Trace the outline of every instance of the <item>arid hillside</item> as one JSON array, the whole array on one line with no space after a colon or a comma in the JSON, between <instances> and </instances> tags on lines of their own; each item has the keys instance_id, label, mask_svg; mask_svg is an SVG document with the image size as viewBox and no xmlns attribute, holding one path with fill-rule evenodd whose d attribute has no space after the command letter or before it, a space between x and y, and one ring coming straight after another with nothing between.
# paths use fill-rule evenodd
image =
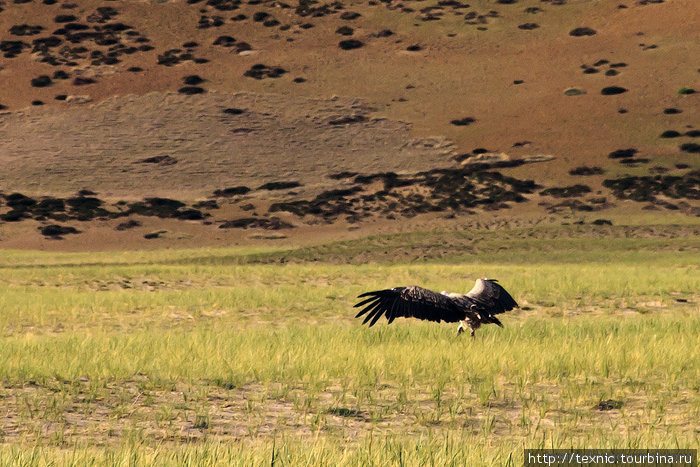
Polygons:
<instances>
[{"instance_id":1,"label":"arid hillside","mask_svg":"<svg viewBox=\"0 0 700 467\"><path fill-rule=\"evenodd\" d=\"M417 216L429 225L484 212L499 212L493 218L568 216L628 209L658 211L682 217L698 216L700 193L700 11L693 0L520 0L332 1L197 0L154 2L15 0L0 2L0 189L3 193L0 233L6 246L21 246L28 237L18 233L61 223L87 233L102 220L110 233L125 218L177 219L213 242L222 223L234 229L286 229L342 223L361 229L378 220L396 225ZM172 200L167 216L146 199ZM149 209L124 207L139 202ZM200 214L181 214L183 209L198 210Z\"/></svg>"}]
</instances>

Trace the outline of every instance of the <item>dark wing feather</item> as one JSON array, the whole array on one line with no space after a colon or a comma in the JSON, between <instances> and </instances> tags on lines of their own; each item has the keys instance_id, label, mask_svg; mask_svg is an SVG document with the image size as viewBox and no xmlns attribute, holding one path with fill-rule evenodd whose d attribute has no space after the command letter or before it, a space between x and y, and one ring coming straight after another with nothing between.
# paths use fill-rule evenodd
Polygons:
<instances>
[{"instance_id":1,"label":"dark wing feather","mask_svg":"<svg viewBox=\"0 0 700 467\"><path fill-rule=\"evenodd\" d=\"M510 295L496 280L482 279L477 279L474 287L465 296L474 301L479 309L488 312L489 315L494 315L509 311L519 306Z\"/></svg>"},{"instance_id":2,"label":"dark wing feather","mask_svg":"<svg viewBox=\"0 0 700 467\"><path fill-rule=\"evenodd\" d=\"M415 286L400 287L361 294L358 298L370 297L354 305L357 307L365 306L355 317L359 317L366 314L363 324L370 322L369 327L373 326L381 316L385 314L390 324L396 317L413 317L424 320L435 321L456 322L465 318L465 312L461 306L447 296L430 290Z\"/></svg>"}]
</instances>

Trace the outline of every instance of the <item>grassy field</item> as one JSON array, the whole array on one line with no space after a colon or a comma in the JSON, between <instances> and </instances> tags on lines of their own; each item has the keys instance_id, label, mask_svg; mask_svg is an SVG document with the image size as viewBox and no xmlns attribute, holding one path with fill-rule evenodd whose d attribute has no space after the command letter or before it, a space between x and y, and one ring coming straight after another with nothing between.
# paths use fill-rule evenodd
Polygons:
<instances>
[{"instance_id":1,"label":"grassy field","mask_svg":"<svg viewBox=\"0 0 700 467\"><path fill-rule=\"evenodd\" d=\"M0 463L36 464L337 465L520 465L523 447L698 447L700 436L700 293L697 225L640 227L574 226L470 232L430 232L377 237L300 249L212 249L142 252L78 253L4 252L0 261L0 411ZM480 276L497 277L523 308L502 318L506 328L484 327L472 339L456 336L456 325L403 321L367 329L354 319L353 298L363 291L415 283L437 290L464 291Z\"/></svg>"}]
</instances>

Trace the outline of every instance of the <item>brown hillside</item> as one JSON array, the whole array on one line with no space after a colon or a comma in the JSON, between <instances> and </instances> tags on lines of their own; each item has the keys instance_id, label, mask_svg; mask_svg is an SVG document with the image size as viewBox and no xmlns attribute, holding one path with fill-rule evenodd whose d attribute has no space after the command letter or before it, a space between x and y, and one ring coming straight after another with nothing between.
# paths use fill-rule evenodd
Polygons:
<instances>
[{"instance_id":1,"label":"brown hillside","mask_svg":"<svg viewBox=\"0 0 700 467\"><path fill-rule=\"evenodd\" d=\"M147 2L17 0L0 2L0 165L0 190L31 195L67 196L82 188L95 191L106 199L139 199L150 196L166 196L191 202L226 186L247 185L254 187L273 181L300 181L300 190L279 195L280 200L309 200L328 189L352 186L352 180L328 178L340 172L413 174L431 169L454 167L478 148L517 159L535 155L555 156L549 163L501 165L504 174L551 188L581 184L590 187L589 196L607 196L609 200L557 207L557 194L540 205L544 213L609 208L613 197L629 198L694 216L698 187L692 171L700 168L700 93L700 11L693 0L635 1L554 0L400 1L341 2L234 0ZM629 175L686 177L680 193L675 180L645 181L642 195L609 180ZM417 194L438 203L433 181L412 182ZM357 218L358 209L396 210L362 199L347 209ZM263 190L248 196L265 199L278 196ZM396 192L401 207L413 194ZM462 204L456 214L482 205ZM534 190L525 197L533 205L538 203ZM363 190L366 197L382 187Z\"/></svg>"}]
</instances>

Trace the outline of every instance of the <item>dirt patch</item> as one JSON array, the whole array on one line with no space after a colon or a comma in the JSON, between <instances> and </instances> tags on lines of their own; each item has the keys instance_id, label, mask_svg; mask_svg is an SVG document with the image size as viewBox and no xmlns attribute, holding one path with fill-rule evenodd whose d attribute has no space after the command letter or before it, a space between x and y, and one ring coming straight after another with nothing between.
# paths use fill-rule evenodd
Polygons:
<instances>
[{"instance_id":1,"label":"dirt patch","mask_svg":"<svg viewBox=\"0 0 700 467\"><path fill-rule=\"evenodd\" d=\"M476 378L462 392L453 388L416 385L408 389L387 382L374 388L351 392L338 385L330 385L318 391L308 387L272 382L264 385L253 383L240 386L225 380L199 381L189 385L176 382L156 381L137 375L134 379L110 382L94 387L86 377L71 381L52 380L0 387L5 414L0 423L1 443L46 442L59 446L71 446L83 443L101 446L118 445L136 431L144 441L160 443L211 440L269 439L290 436L309 439L320 436L359 439L371 434L387 434L400 432L404 437L427 433L446 433L456 429L483 434L485 424L494 438L525 436L527 425L553 426L576 417L575 434L584 434L593 427L612 422L623 423L631 419L645 427L652 423L647 397L625 389L622 400L614 399L602 400L595 404L586 396L574 401L567 391L550 382L531 383L524 388L512 383L497 383L492 393L487 383ZM685 394L675 404L665 404L664 413L670 427L679 427L687 424L694 399ZM527 394L541 394L548 409L539 412L528 407L532 402ZM518 424L524 428L513 431Z\"/></svg>"}]
</instances>

